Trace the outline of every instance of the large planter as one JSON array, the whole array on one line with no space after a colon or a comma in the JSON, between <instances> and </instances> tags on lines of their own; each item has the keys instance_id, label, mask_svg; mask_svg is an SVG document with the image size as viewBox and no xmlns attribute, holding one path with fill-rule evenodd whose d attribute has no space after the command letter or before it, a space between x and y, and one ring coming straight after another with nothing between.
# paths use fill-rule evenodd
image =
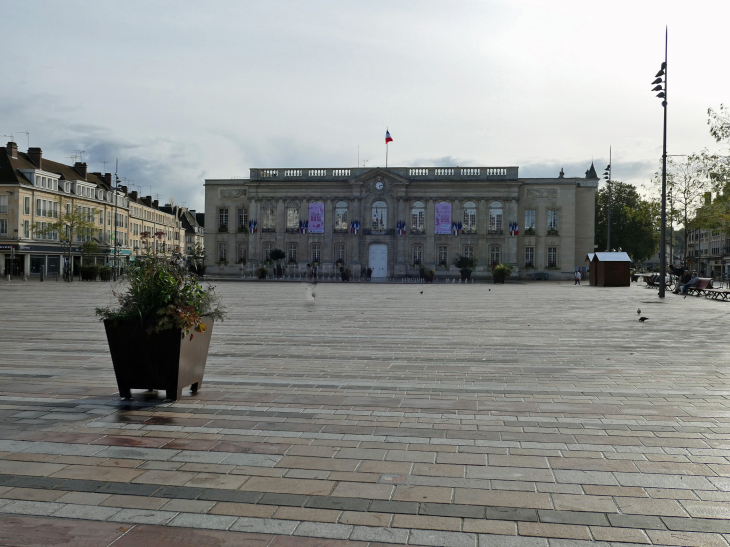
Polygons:
<instances>
[{"instance_id":1,"label":"large planter","mask_svg":"<svg viewBox=\"0 0 730 547\"><path fill-rule=\"evenodd\" d=\"M175 400L181 397L183 388L189 385L194 393L201 387L214 323L213 318L205 317L202 322L207 326L205 332L184 336L181 329L169 329L156 333L148 334L145 327L137 320L116 322L106 319L104 323L120 395L124 398L131 398L131 389L166 390L167 398Z\"/></svg>"},{"instance_id":2,"label":"large planter","mask_svg":"<svg viewBox=\"0 0 730 547\"><path fill-rule=\"evenodd\" d=\"M499 283L504 284L506 276L506 274L502 273L496 273L494 274L493 275L493 284L495 284Z\"/></svg>"},{"instance_id":3,"label":"large planter","mask_svg":"<svg viewBox=\"0 0 730 547\"><path fill-rule=\"evenodd\" d=\"M466 281L471 279L472 270L470 269L461 269L460 272L462 281Z\"/></svg>"}]
</instances>

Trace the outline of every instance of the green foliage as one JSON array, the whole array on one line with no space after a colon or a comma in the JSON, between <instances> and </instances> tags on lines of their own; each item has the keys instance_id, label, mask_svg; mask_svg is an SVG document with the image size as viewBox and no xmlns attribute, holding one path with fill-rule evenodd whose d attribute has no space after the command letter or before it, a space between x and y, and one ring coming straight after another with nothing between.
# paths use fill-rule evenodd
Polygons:
<instances>
[{"instance_id":1,"label":"green foliage","mask_svg":"<svg viewBox=\"0 0 730 547\"><path fill-rule=\"evenodd\" d=\"M269 256L272 261L277 261L282 260L286 258L286 254L283 250L276 248L275 248L270 251Z\"/></svg>"},{"instance_id":2,"label":"green foliage","mask_svg":"<svg viewBox=\"0 0 730 547\"><path fill-rule=\"evenodd\" d=\"M659 211L657 203L643 200L633 185L614 180L611 184L611 251L622 251L627 252L634 262L642 262L648 259L657 251L659 242L658 229L658 217ZM608 191L606 187L598 189L596 196L596 216L595 241L600 251L606 250L607 243Z\"/></svg>"},{"instance_id":3,"label":"green foliage","mask_svg":"<svg viewBox=\"0 0 730 547\"><path fill-rule=\"evenodd\" d=\"M87 281L91 281L95 280L98 274L100 269L99 265L93 264L84 264L79 267L79 271L82 280Z\"/></svg>"},{"instance_id":4,"label":"green foliage","mask_svg":"<svg viewBox=\"0 0 730 547\"><path fill-rule=\"evenodd\" d=\"M99 254L100 247L95 241L91 240L86 242L82 246L82 257L86 260L91 260L93 256Z\"/></svg>"},{"instance_id":5,"label":"green foliage","mask_svg":"<svg viewBox=\"0 0 730 547\"><path fill-rule=\"evenodd\" d=\"M109 266L100 266L98 272L99 270L99 276L101 281L110 281L112 278L112 268Z\"/></svg>"},{"instance_id":6,"label":"green foliage","mask_svg":"<svg viewBox=\"0 0 730 547\"><path fill-rule=\"evenodd\" d=\"M502 263L497 265L492 268L492 274L495 276L504 276L506 277L511 275L513 268L510 264Z\"/></svg>"},{"instance_id":7,"label":"green foliage","mask_svg":"<svg viewBox=\"0 0 730 547\"><path fill-rule=\"evenodd\" d=\"M189 269L198 276L203 276L205 272L205 259L206 257L203 245L196 243L188 249L188 261Z\"/></svg>"},{"instance_id":8,"label":"green foliage","mask_svg":"<svg viewBox=\"0 0 730 547\"><path fill-rule=\"evenodd\" d=\"M454 265L461 270L465 269L472 270L476 267L476 261L473 257L469 257L459 254L454 258L453 263Z\"/></svg>"},{"instance_id":9,"label":"green foliage","mask_svg":"<svg viewBox=\"0 0 730 547\"><path fill-rule=\"evenodd\" d=\"M196 276L186 266L184 258L178 253L174 253L169 258L148 250L144 256L129 264L127 272L129 287L125 292L114 293L121 307L114 309L110 307L96 309L96 314L103 318L116 321L133 320L140 320L149 333L174 328L181 328L187 336L191 331L203 332L206 328L201 318L210 317L220 320L224 320L224 310L212 286L203 287Z\"/></svg>"}]
</instances>

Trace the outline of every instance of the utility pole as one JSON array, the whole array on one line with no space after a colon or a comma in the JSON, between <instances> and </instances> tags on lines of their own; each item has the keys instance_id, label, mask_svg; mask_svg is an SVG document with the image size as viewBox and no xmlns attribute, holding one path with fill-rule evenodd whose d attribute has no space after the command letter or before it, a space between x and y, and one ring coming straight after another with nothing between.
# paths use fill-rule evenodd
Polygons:
<instances>
[{"instance_id":1,"label":"utility pole","mask_svg":"<svg viewBox=\"0 0 730 547\"><path fill-rule=\"evenodd\" d=\"M115 180L115 185L112 186L113 191L114 203L114 238L113 243L114 247L113 252L113 262L114 260L113 269L113 278L115 282L117 279L118 266L117 265L117 203L118 201L117 190L119 187L120 181L118 175L118 158L116 159Z\"/></svg>"}]
</instances>

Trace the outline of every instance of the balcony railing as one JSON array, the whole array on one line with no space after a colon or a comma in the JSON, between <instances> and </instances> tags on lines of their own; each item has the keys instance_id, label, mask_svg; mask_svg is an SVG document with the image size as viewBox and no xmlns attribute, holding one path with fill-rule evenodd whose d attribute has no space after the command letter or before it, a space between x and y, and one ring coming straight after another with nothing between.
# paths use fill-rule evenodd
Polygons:
<instances>
[{"instance_id":1,"label":"balcony railing","mask_svg":"<svg viewBox=\"0 0 730 547\"><path fill-rule=\"evenodd\" d=\"M518 166L511 167L434 167L394 167L387 170L406 179L423 180L518 180ZM254 168L250 169L250 180L271 180L278 181L315 179L320 180L341 180L345 178L355 178L366 173L371 172L373 168L319 168L315 169L301 168L276 168L268 169Z\"/></svg>"},{"instance_id":2,"label":"balcony railing","mask_svg":"<svg viewBox=\"0 0 730 547\"><path fill-rule=\"evenodd\" d=\"M489 235L503 235L504 231L501 229L491 229L487 231Z\"/></svg>"}]
</instances>

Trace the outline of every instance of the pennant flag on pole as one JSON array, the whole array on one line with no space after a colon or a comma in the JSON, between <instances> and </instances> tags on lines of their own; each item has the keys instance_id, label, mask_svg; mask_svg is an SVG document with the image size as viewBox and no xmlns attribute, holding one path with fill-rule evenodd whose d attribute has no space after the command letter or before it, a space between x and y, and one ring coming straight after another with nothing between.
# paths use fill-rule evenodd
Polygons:
<instances>
[{"instance_id":1,"label":"pennant flag on pole","mask_svg":"<svg viewBox=\"0 0 730 547\"><path fill-rule=\"evenodd\" d=\"M391 137L389 132L390 131L386 130L385 143L388 144L388 143L393 141L392 137Z\"/></svg>"}]
</instances>

